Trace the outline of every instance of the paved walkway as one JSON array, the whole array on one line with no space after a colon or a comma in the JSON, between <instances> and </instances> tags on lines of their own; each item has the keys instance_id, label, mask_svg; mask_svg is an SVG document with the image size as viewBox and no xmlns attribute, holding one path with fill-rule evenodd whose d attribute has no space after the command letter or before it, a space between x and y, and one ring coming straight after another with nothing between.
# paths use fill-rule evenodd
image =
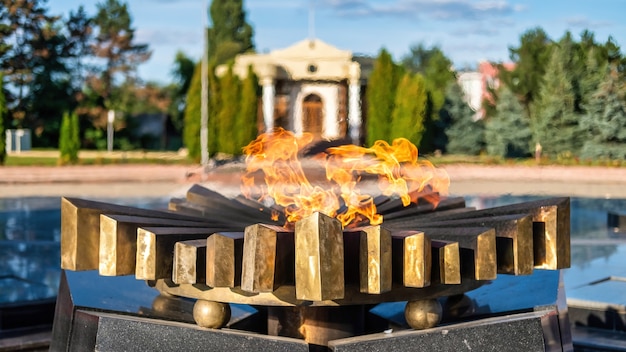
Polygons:
<instances>
[{"instance_id":1,"label":"paved walkway","mask_svg":"<svg viewBox=\"0 0 626 352\"><path fill-rule=\"evenodd\" d=\"M209 170L208 174L203 174L201 167L180 165L124 165L41 167L0 167L0 197L49 196L118 197L169 196L180 196L194 183L202 183L211 188L227 194L238 194L240 165L232 164ZM626 198L626 168L542 166L543 167L508 166L446 165L442 167L448 172L451 180L450 192L455 195L483 194L488 195L515 194L560 195L616 198Z\"/></svg>"}]
</instances>

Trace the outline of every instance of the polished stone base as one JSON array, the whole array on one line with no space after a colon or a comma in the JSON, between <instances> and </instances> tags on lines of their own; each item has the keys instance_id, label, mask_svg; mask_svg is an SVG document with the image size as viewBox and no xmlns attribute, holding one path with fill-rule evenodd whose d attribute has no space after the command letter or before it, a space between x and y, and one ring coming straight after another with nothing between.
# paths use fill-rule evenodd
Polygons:
<instances>
[{"instance_id":1,"label":"polished stone base","mask_svg":"<svg viewBox=\"0 0 626 352\"><path fill-rule=\"evenodd\" d=\"M355 318L355 325L378 319L375 329L364 329L365 334L359 336L341 335L328 342L328 346L314 345L297 338L267 335L272 315L266 308L232 305L232 317L224 329L208 329L199 327L193 323L193 301L172 296L163 296L155 289L132 277L102 277L96 272L63 272L55 314L51 351L118 351L122 350L145 351L211 351L236 350L309 351L383 351L412 349L446 351L470 350L525 351L573 351L571 337L559 271L536 271L534 275L524 277L502 276L493 282L463 296L453 297L441 301L448 313L440 327L418 331L407 328L402 313L405 301L381 305Z\"/></svg>"}]
</instances>

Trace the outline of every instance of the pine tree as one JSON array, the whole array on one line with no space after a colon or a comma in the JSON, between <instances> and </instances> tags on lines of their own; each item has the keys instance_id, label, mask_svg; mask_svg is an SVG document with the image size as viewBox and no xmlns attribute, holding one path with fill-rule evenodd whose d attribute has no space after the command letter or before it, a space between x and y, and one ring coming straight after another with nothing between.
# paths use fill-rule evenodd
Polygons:
<instances>
[{"instance_id":1,"label":"pine tree","mask_svg":"<svg viewBox=\"0 0 626 352\"><path fill-rule=\"evenodd\" d=\"M448 141L446 152L453 154L478 155L485 146L485 126L483 120L474 121L475 112L471 108L464 99L463 92L459 84L455 83L450 84L446 92L446 100L442 110L448 117L450 124L445 131Z\"/></svg>"},{"instance_id":2,"label":"pine tree","mask_svg":"<svg viewBox=\"0 0 626 352\"><path fill-rule=\"evenodd\" d=\"M605 70L605 77L603 81L599 86L596 92L585 107L587 112L581 120L581 126L584 130L587 137L581 152L581 157L586 158L595 159L599 158L620 159L626 159L626 102L624 93L626 93L626 85L619 78L619 74L615 66Z\"/></svg>"},{"instance_id":3,"label":"pine tree","mask_svg":"<svg viewBox=\"0 0 626 352\"><path fill-rule=\"evenodd\" d=\"M2 72L0 72L0 165L4 164L6 157L6 147L5 128L6 124L5 119L7 118L7 114L8 110L6 105L6 101L3 88L4 84L4 78Z\"/></svg>"},{"instance_id":4,"label":"pine tree","mask_svg":"<svg viewBox=\"0 0 626 352\"><path fill-rule=\"evenodd\" d=\"M382 49L374 64L374 68L368 81L367 92L367 102L368 100L366 129L367 133L366 139L368 145L373 145L376 140L385 140L389 141L391 120L397 86L398 76L398 71L393 61L391 56L386 49Z\"/></svg>"},{"instance_id":5,"label":"pine tree","mask_svg":"<svg viewBox=\"0 0 626 352\"><path fill-rule=\"evenodd\" d=\"M422 76L418 74L409 73L404 74L397 89L395 100L395 106L392 113L389 140L404 137L416 145L420 145L424 129L424 118L426 98L426 93L424 80Z\"/></svg>"},{"instance_id":6,"label":"pine tree","mask_svg":"<svg viewBox=\"0 0 626 352\"><path fill-rule=\"evenodd\" d=\"M491 155L505 157L521 157L528 156L531 150L532 134L528 120L525 116L524 110L522 106L515 95L505 86L501 88L495 114L486 124L485 131L485 138L487 142L487 152Z\"/></svg>"},{"instance_id":7,"label":"pine tree","mask_svg":"<svg viewBox=\"0 0 626 352\"><path fill-rule=\"evenodd\" d=\"M579 121L580 115L577 109L576 93L571 80L570 59L572 52L570 45L557 45L553 50L543 81L540 87L539 96L536 102L533 123L533 130L536 142L542 146L542 150L549 155L554 156L566 155L565 156L577 155L583 143L583 139L580 133Z\"/></svg>"},{"instance_id":8,"label":"pine tree","mask_svg":"<svg viewBox=\"0 0 626 352\"><path fill-rule=\"evenodd\" d=\"M227 71L219 78L220 92L220 107L217 113L217 119L216 123L217 131L217 151L232 155L236 155L241 153L240 147L237 145L235 128L240 106L241 88L241 84L237 76L234 74L232 65L230 65Z\"/></svg>"},{"instance_id":9,"label":"pine tree","mask_svg":"<svg viewBox=\"0 0 626 352\"><path fill-rule=\"evenodd\" d=\"M237 134L237 144L238 154L241 154L241 149L251 141L255 139L257 135L257 131L258 87L258 81L251 65L248 69L246 78L243 80L241 88L241 98L240 107L235 126L235 131Z\"/></svg>"}]
</instances>

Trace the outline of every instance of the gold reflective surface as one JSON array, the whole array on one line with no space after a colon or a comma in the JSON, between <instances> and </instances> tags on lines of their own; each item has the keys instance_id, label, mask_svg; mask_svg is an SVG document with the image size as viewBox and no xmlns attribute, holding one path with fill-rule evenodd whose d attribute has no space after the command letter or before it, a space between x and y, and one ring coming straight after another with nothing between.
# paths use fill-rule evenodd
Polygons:
<instances>
[{"instance_id":1,"label":"gold reflective surface","mask_svg":"<svg viewBox=\"0 0 626 352\"><path fill-rule=\"evenodd\" d=\"M343 236L341 224L338 220L319 213L315 213L295 223L295 269L296 299L301 300L318 301L340 299L344 297L344 257Z\"/></svg>"}]
</instances>

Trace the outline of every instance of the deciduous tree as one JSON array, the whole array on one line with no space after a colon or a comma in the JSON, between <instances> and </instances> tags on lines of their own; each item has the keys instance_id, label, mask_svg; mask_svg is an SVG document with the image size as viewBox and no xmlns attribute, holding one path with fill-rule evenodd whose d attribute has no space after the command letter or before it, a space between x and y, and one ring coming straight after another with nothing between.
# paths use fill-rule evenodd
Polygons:
<instances>
[{"instance_id":1,"label":"deciduous tree","mask_svg":"<svg viewBox=\"0 0 626 352\"><path fill-rule=\"evenodd\" d=\"M250 24L245 21L246 14L244 9L242 0L215 0L211 2L210 11L212 26L208 28L208 49L209 59L216 64L222 64L235 57L237 54L254 50L253 37L253 30Z\"/></svg>"}]
</instances>

